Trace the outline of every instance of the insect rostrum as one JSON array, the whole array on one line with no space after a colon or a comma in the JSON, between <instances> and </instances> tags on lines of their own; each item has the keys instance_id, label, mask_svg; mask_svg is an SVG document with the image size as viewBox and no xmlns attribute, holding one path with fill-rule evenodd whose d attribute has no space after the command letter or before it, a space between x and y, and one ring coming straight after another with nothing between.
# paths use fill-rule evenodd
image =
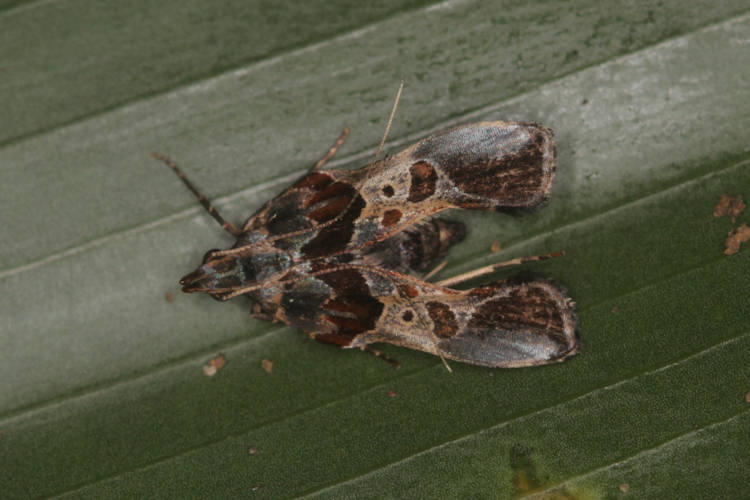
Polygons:
<instances>
[{"instance_id":1,"label":"insect rostrum","mask_svg":"<svg viewBox=\"0 0 750 500\"><path fill-rule=\"evenodd\" d=\"M558 286L546 280L506 280L467 290L457 290L415 277L466 235L464 224L435 216L438 212L451 208L505 210L532 208L547 200L555 170L555 149L550 130L535 123L479 122L443 131L421 141L394 156L379 160L357 170L324 170L320 168L344 140L345 134L321 161L303 177L266 204L239 229L224 220L169 159L155 155L172 166L207 209L238 240L231 249L209 251L198 268L180 280L185 292L204 292L221 301L245 294L254 302L253 316L286 323L318 340L348 348L366 348L370 343L385 342L434 354L450 359L489 367L517 367L544 364L562 360L578 352L579 344L572 302Z\"/></svg>"}]
</instances>

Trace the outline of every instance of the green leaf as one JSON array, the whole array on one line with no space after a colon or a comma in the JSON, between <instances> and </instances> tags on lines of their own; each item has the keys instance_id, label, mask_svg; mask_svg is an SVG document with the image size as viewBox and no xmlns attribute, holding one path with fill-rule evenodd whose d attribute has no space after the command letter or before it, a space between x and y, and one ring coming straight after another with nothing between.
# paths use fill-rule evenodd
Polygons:
<instances>
[{"instance_id":1,"label":"green leaf","mask_svg":"<svg viewBox=\"0 0 750 500\"><path fill-rule=\"evenodd\" d=\"M0 3L0 106L0 204L0 492L9 497L358 497L612 498L626 495L641 498L738 498L747 488L750 372L749 248L727 257L723 243L731 228L750 221L748 210L735 223L711 214L722 193L750 197L750 55L750 13L745 2L501 2L382 2L366 8L354 1L289 3L267 2L102 2L73 0ZM582 354L557 366L497 371L454 363L450 374L435 357L391 346L383 349L402 363L400 371L370 356L317 343L292 330L251 319L247 300L223 303L180 293L177 279L196 265L206 250L233 244L167 168L149 157L153 150L172 156L230 220L240 222L312 164L347 125L354 131L333 165L348 169L368 161L381 135L400 80L407 82L388 145L393 152L439 128L482 119L533 120L554 128L559 151L558 172L549 206L520 219L493 213L456 213L470 226L469 238L452 250L443 277L507 258L564 249L566 257L526 266L565 285L578 304ZM201 367L220 352L228 364L212 378ZM488 249L496 238L504 249L493 255ZM260 363L273 360L270 374Z\"/></svg>"}]
</instances>

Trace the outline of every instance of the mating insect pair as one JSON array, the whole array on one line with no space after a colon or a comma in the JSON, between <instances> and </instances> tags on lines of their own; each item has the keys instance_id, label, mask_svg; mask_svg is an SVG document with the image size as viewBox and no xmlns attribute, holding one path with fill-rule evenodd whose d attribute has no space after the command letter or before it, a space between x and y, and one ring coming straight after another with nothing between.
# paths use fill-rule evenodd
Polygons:
<instances>
[{"instance_id":1,"label":"mating insect pair","mask_svg":"<svg viewBox=\"0 0 750 500\"><path fill-rule=\"evenodd\" d=\"M453 128L436 134L391 157L375 161L357 170L321 170L345 140L348 130L309 172L250 217L241 229L224 220L207 199L198 192L174 163L162 155L153 155L170 165L213 217L238 240L231 249L207 251L200 267L180 280L184 292L204 292L221 301L243 294L254 301L254 317L283 322L318 340L347 348L360 348L396 363L368 345L382 342L419 350L457 361L492 367L521 367L561 361L578 352L579 344L572 302L560 288L549 281L509 279L462 291L448 287L506 265L558 255L519 259L433 284L415 277L466 235L463 223L433 216L449 208L509 210L534 208L548 198L555 168L555 150L550 129L531 123L481 122Z\"/></svg>"}]
</instances>

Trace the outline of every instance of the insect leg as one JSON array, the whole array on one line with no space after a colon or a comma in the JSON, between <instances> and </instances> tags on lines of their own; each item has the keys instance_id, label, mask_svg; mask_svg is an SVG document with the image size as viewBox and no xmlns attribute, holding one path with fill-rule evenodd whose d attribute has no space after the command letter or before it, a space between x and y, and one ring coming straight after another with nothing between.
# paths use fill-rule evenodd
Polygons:
<instances>
[{"instance_id":1,"label":"insect leg","mask_svg":"<svg viewBox=\"0 0 750 500\"><path fill-rule=\"evenodd\" d=\"M341 133L338 139L325 155L317 162L310 168L310 171L314 171L319 169L328 161L334 156L343 143L347 137L349 133L349 128L345 128Z\"/></svg>"},{"instance_id":2,"label":"insect leg","mask_svg":"<svg viewBox=\"0 0 750 500\"><path fill-rule=\"evenodd\" d=\"M363 346L359 348L363 351L373 355L393 365L395 369L400 369L400 363L383 352L372 348L369 346Z\"/></svg>"},{"instance_id":3,"label":"insect leg","mask_svg":"<svg viewBox=\"0 0 750 500\"><path fill-rule=\"evenodd\" d=\"M173 170L188 188L198 199L201 204L216 221L228 232L234 236L238 236L242 234L242 231L236 228L232 223L225 220L219 213L208 199L199 192L187 178L183 171L171 160L167 157L157 153L152 153L152 157L153 157L163 162L173 169Z\"/></svg>"},{"instance_id":4,"label":"insect leg","mask_svg":"<svg viewBox=\"0 0 750 500\"><path fill-rule=\"evenodd\" d=\"M503 262L486 266L446 279L436 283L438 286L449 287L453 285L467 281L474 278L489 274L503 267L508 267L534 261L543 260L564 256L564 252L554 252L549 254L527 257L516 258Z\"/></svg>"},{"instance_id":5,"label":"insect leg","mask_svg":"<svg viewBox=\"0 0 750 500\"><path fill-rule=\"evenodd\" d=\"M440 272L443 268L445 268L448 263L448 259L444 259L444 260L427 273L421 278L425 281L428 281L434 276Z\"/></svg>"}]
</instances>

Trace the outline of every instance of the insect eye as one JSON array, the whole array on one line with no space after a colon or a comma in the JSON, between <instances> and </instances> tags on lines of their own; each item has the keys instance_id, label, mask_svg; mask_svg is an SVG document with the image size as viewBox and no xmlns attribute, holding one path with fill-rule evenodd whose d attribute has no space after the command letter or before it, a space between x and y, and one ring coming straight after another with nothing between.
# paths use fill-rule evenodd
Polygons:
<instances>
[{"instance_id":1,"label":"insect eye","mask_svg":"<svg viewBox=\"0 0 750 500\"><path fill-rule=\"evenodd\" d=\"M211 249L205 253L202 262L202 264L204 264L211 258L213 253L219 251L219 249Z\"/></svg>"},{"instance_id":2,"label":"insect eye","mask_svg":"<svg viewBox=\"0 0 750 500\"><path fill-rule=\"evenodd\" d=\"M391 185L387 185L382 188L382 190L383 194L388 198L392 197L395 193L394 189Z\"/></svg>"},{"instance_id":3,"label":"insect eye","mask_svg":"<svg viewBox=\"0 0 750 500\"><path fill-rule=\"evenodd\" d=\"M413 319L413 315L412 311L408 310L403 313L402 318L404 321L409 322Z\"/></svg>"}]
</instances>

